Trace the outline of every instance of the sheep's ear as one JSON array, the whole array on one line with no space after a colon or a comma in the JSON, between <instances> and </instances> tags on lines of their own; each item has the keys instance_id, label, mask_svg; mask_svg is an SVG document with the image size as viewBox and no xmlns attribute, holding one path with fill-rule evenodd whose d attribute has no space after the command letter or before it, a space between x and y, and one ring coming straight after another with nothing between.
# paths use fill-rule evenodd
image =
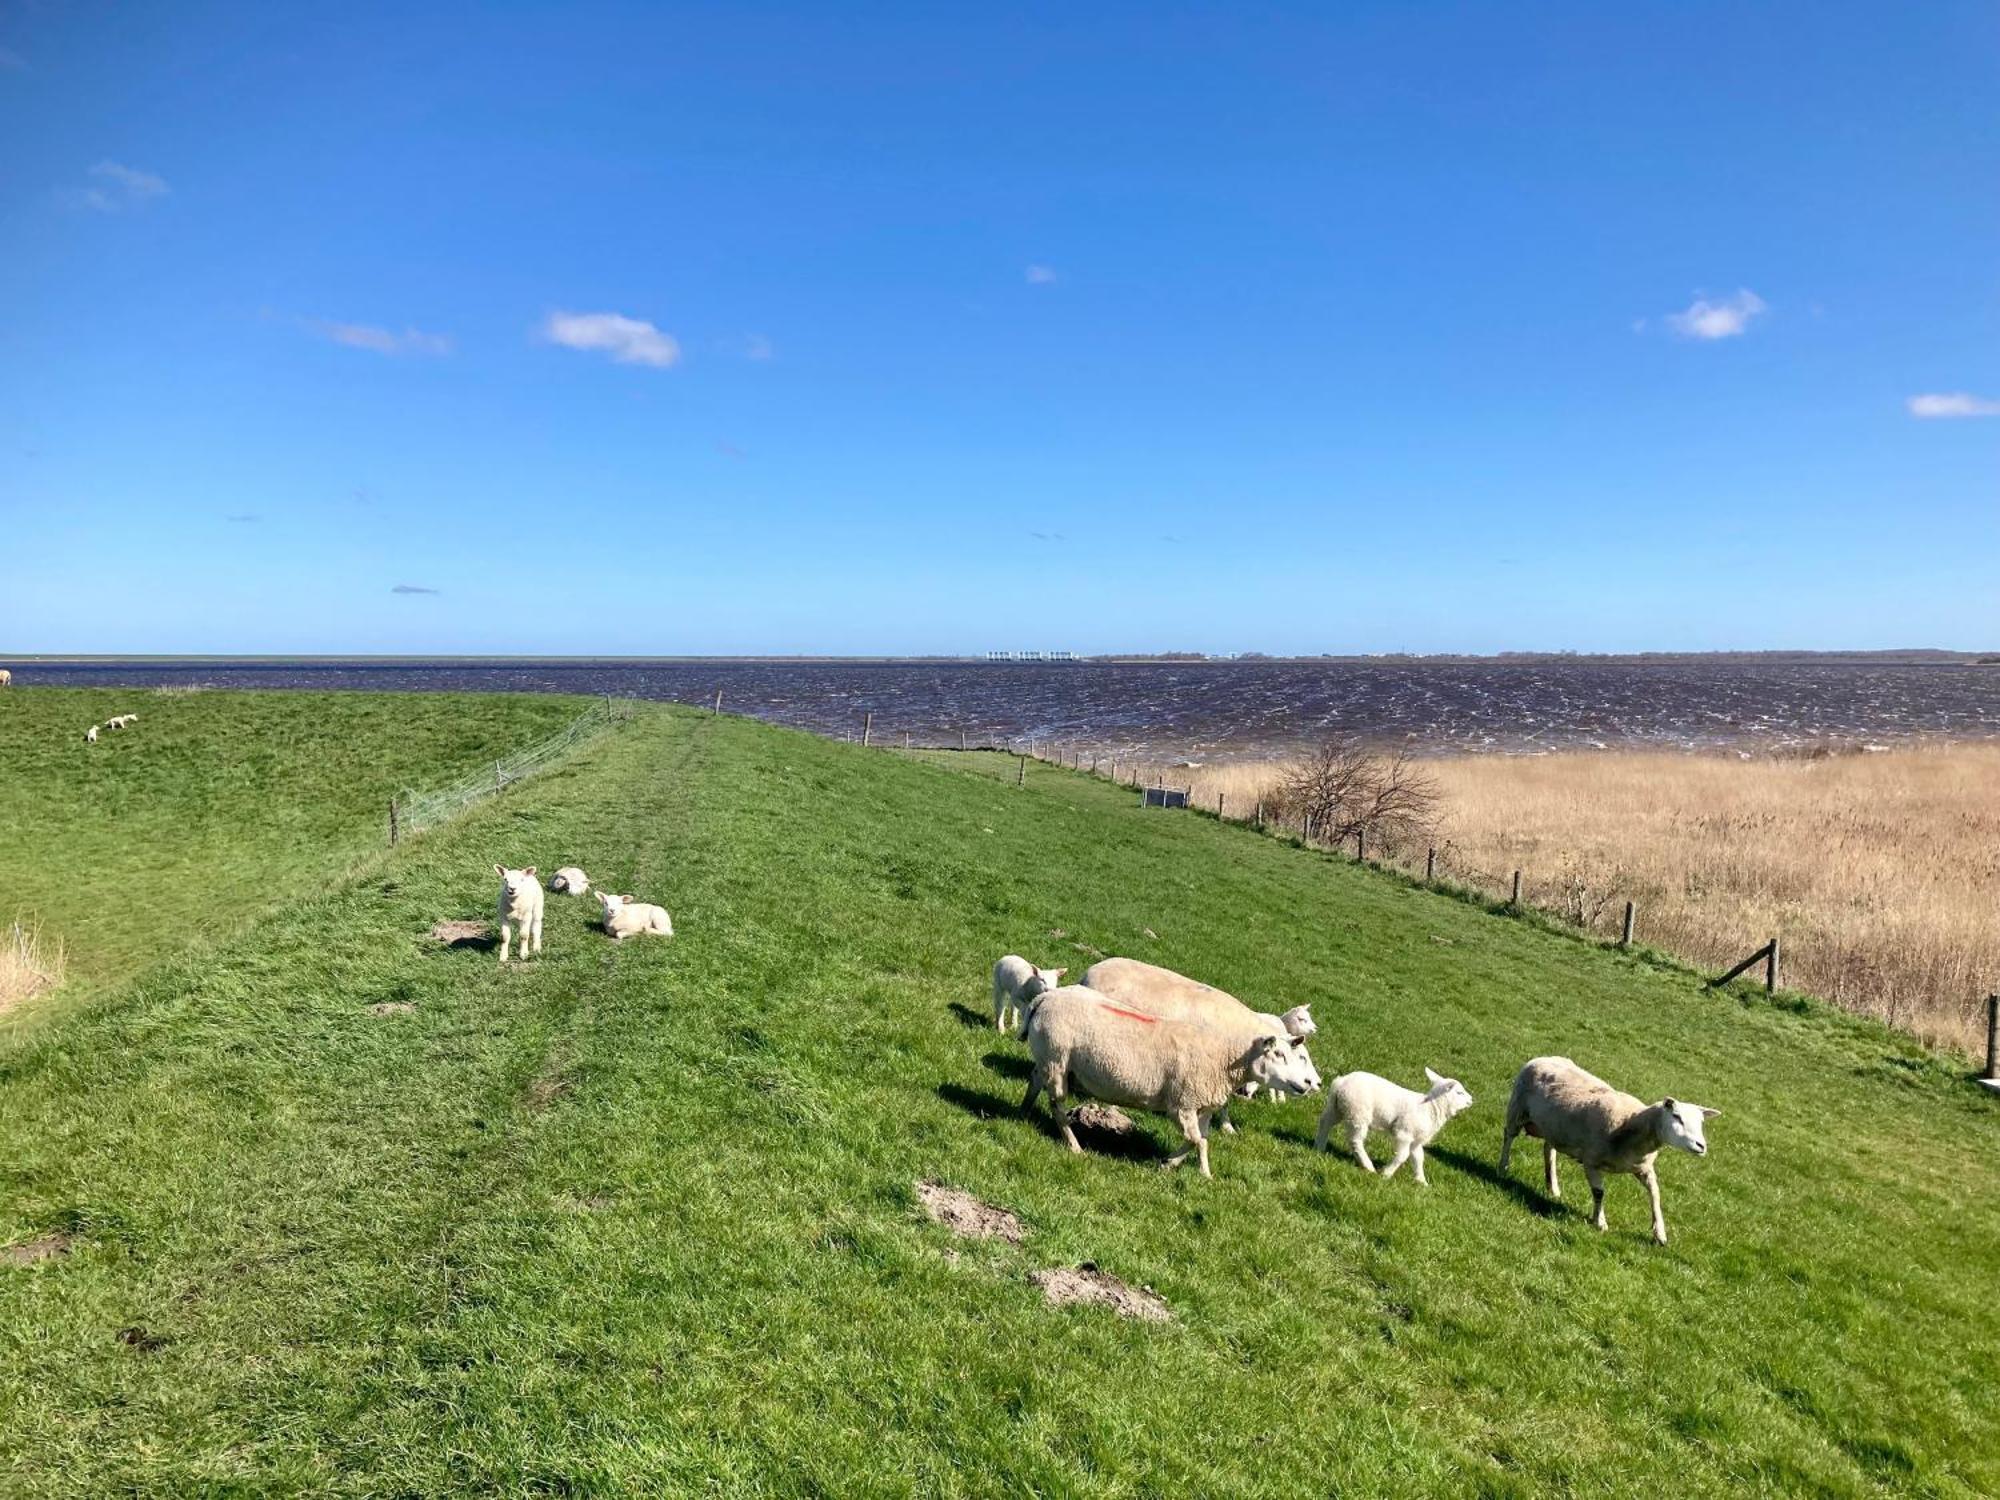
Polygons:
<instances>
[{"instance_id":1,"label":"sheep's ear","mask_svg":"<svg viewBox=\"0 0 2000 1500\"><path fill-rule=\"evenodd\" d=\"M503 864L496 863L494 867L496 873L504 879L507 872Z\"/></svg>"},{"instance_id":2,"label":"sheep's ear","mask_svg":"<svg viewBox=\"0 0 2000 1500\"><path fill-rule=\"evenodd\" d=\"M1697 1106L1701 1111L1704 1118L1713 1118L1721 1113L1720 1109L1704 1106Z\"/></svg>"},{"instance_id":3,"label":"sheep's ear","mask_svg":"<svg viewBox=\"0 0 2000 1500\"><path fill-rule=\"evenodd\" d=\"M530 865L522 872L527 876L531 877L535 876L537 872L535 866Z\"/></svg>"},{"instance_id":4,"label":"sheep's ear","mask_svg":"<svg viewBox=\"0 0 2000 1500\"><path fill-rule=\"evenodd\" d=\"M1268 1054L1276 1050L1281 1043L1281 1039L1275 1036L1267 1035L1260 1039L1259 1053Z\"/></svg>"},{"instance_id":5,"label":"sheep's ear","mask_svg":"<svg viewBox=\"0 0 2000 1500\"><path fill-rule=\"evenodd\" d=\"M1670 1096L1662 1100L1662 1107L1670 1112L1675 1111L1678 1107L1678 1102Z\"/></svg>"},{"instance_id":6,"label":"sheep's ear","mask_svg":"<svg viewBox=\"0 0 2000 1500\"><path fill-rule=\"evenodd\" d=\"M1068 972L1067 968L1059 967L1051 971L1054 976L1059 979Z\"/></svg>"},{"instance_id":7,"label":"sheep's ear","mask_svg":"<svg viewBox=\"0 0 2000 1500\"><path fill-rule=\"evenodd\" d=\"M1426 1065L1424 1072L1427 1080L1431 1085L1435 1086L1445 1082L1444 1077Z\"/></svg>"}]
</instances>

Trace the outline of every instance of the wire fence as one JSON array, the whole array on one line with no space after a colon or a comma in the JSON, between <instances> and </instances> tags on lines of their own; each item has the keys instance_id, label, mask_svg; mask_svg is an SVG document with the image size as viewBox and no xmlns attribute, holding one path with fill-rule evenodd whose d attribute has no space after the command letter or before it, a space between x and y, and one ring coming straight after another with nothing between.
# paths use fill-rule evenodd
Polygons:
<instances>
[{"instance_id":1,"label":"wire fence","mask_svg":"<svg viewBox=\"0 0 2000 1500\"><path fill-rule=\"evenodd\" d=\"M580 744L633 717L632 703L605 697L559 731L445 787L421 791L405 790L391 801L389 812L389 839L392 846L401 838L430 829L453 819L485 798L498 796L512 786L559 762Z\"/></svg>"}]
</instances>

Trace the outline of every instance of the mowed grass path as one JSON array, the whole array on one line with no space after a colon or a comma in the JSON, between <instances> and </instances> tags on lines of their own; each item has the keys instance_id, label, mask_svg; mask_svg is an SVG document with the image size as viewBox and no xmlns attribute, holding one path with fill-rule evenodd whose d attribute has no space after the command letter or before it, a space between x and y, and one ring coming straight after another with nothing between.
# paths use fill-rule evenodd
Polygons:
<instances>
[{"instance_id":1,"label":"mowed grass path","mask_svg":"<svg viewBox=\"0 0 2000 1500\"><path fill-rule=\"evenodd\" d=\"M0 1270L0 1489L20 1491L1104 1494L1993 1493L2000 1488L2000 1111L1921 1052L1866 1024L1705 993L1696 980L1202 818L1139 811L1131 792L1039 767L1027 785L730 719L659 709L358 881L0 1044L0 1243L65 1231L69 1254ZM1041 1116L1017 1118L1024 1054L987 1028L986 969L1005 950L1084 966L1072 942L1158 959L1268 1004L1312 1002L1321 1070L1452 1071L1480 1100L1433 1149L1428 1192L1310 1152L1314 1105L1251 1106L1214 1151L1216 1180L1155 1169L1173 1133L1153 1120L1137 1155L1067 1155ZM1671 1246L1650 1244L1638 1185L1614 1180L1607 1236L1587 1227L1579 1172L1560 1208L1542 1202L1532 1154L1504 1181L1493 1170L1507 1080L1524 1058L1559 1050L1648 1098L1670 1091L1719 1107L1709 1160L1662 1163ZM574 861L607 882L668 903L678 937L617 947L587 926L588 904L551 898L544 959L515 967L425 941L433 920L490 910L494 864ZM1043 1305L1026 1272L1088 1259L1169 1299L1170 1325ZM942 1178L1024 1216L1025 1245L954 1242L914 1208L916 1179Z\"/></svg>"},{"instance_id":2,"label":"mowed grass path","mask_svg":"<svg viewBox=\"0 0 2000 1500\"><path fill-rule=\"evenodd\" d=\"M590 700L534 695L319 694L290 692L159 694L142 690L39 688L0 691L0 921L25 920L64 942L73 981L119 979L198 940L234 929L263 909L338 876L352 859L385 845L387 799L405 788L444 785L557 730L581 713ZM139 724L87 746L81 737L88 726L124 712L140 713Z\"/></svg>"}]
</instances>

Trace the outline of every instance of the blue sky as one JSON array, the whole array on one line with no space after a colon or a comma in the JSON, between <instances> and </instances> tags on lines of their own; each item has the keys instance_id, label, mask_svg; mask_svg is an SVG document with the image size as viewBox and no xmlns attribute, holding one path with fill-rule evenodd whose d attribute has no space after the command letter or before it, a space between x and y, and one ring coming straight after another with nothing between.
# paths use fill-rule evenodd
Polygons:
<instances>
[{"instance_id":1,"label":"blue sky","mask_svg":"<svg viewBox=\"0 0 2000 1500\"><path fill-rule=\"evenodd\" d=\"M0 650L204 651L909 652L1021 647L1313 651L2000 646L2000 178L2000 11L1985 5L699 6L128 6L36 3L0 11Z\"/></svg>"}]
</instances>

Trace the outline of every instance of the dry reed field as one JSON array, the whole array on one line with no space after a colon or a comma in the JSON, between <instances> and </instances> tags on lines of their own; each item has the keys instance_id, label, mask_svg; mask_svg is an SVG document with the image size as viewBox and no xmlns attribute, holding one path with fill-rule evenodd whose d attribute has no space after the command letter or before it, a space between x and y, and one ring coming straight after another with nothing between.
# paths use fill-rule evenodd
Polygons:
<instances>
[{"instance_id":1,"label":"dry reed field","mask_svg":"<svg viewBox=\"0 0 2000 1500\"><path fill-rule=\"evenodd\" d=\"M1440 878L1496 894L1508 891L1513 869L1524 870L1524 899L1601 935L1616 938L1626 899L1638 903L1638 941L1719 972L1776 934L1783 940L1784 984L1902 1028L1928 1042L1973 1052L1984 1045L1984 997L2000 986L2000 746L1962 744L1899 748L1883 752L1758 757L1631 751L1442 758L1424 763L1442 793L1436 839ZM1120 765L1118 778L1192 787L1194 805L1245 820L1281 777L1279 764L1251 762L1186 768ZM1369 854L1422 871L1424 848L1371 848Z\"/></svg>"},{"instance_id":2,"label":"dry reed field","mask_svg":"<svg viewBox=\"0 0 2000 1500\"><path fill-rule=\"evenodd\" d=\"M66 971L66 956L61 940L44 937L39 925L27 925L14 920L0 936L0 1013L17 1003L60 986Z\"/></svg>"}]
</instances>

